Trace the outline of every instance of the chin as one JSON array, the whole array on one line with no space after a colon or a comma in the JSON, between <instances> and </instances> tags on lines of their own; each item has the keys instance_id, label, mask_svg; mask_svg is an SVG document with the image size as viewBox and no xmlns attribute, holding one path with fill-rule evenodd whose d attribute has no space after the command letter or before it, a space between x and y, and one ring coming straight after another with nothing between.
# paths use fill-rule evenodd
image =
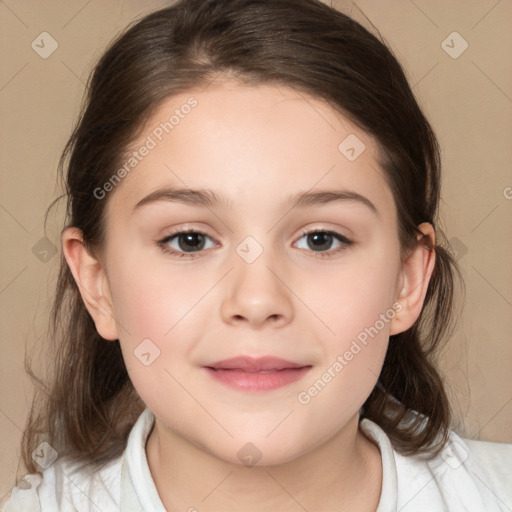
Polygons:
<instances>
[{"instance_id":1,"label":"chin","mask_svg":"<svg viewBox=\"0 0 512 512\"><path fill-rule=\"evenodd\" d=\"M288 463L299 457L305 451L302 443L296 445L290 443L289 437L283 430L284 436L276 435L274 439L265 439L265 435L251 437L250 435L241 436L229 441L228 445L210 447L210 453L223 460L229 463L241 466L252 467L274 466Z\"/></svg>"}]
</instances>

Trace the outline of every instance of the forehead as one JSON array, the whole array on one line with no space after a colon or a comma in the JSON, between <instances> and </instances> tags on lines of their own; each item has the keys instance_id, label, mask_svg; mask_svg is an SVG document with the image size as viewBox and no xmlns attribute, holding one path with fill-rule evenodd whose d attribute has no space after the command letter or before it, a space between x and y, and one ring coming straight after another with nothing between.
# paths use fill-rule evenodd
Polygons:
<instances>
[{"instance_id":1,"label":"forehead","mask_svg":"<svg viewBox=\"0 0 512 512\"><path fill-rule=\"evenodd\" d=\"M393 199L379 164L380 150L374 139L325 102L290 88L266 84L254 86L241 85L231 80L211 84L204 89L194 89L167 99L156 110L143 128L140 135L129 148L125 161L132 160L133 166L115 189L108 208L113 209L133 207L143 196L165 186L199 188L207 188L218 192L228 200L230 207L245 206L256 198L268 208L295 192L336 187L349 188L369 197L384 210L394 209Z\"/></svg>"}]
</instances>

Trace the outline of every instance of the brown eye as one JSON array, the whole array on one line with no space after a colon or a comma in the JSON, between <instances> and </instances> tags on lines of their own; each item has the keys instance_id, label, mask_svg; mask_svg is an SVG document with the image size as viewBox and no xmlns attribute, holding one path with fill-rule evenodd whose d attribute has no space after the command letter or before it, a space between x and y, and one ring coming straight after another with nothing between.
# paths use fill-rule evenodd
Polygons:
<instances>
[{"instance_id":1,"label":"brown eye","mask_svg":"<svg viewBox=\"0 0 512 512\"><path fill-rule=\"evenodd\" d=\"M333 235L326 232L317 232L315 233L311 233L307 235L307 242L308 246L314 250L329 250L331 247L334 239Z\"/></svg>"},{"instance_id":2,"label":"brown eye","mask_svg":"<svg viewBox=\"0 0 512 512\"><path fill-rule=\"evenodd\" d=\"M333 231L319 230L304 232L299 240L305 239L305 247L297 245L300 248L309 250L317 253L321 256L328 256L338 252L351 245L352 245L352 242L342 235Z\"/></svg>"},{"instance_id":3,"label":"brown eye","mask_svg":"<svg viewBox=\"0 0 512 512\"><path fill-rule=\"evenodd\" d=\"M187 252L191 252L203 249L205 244L205 240L203 235L199 233L192 232L190 233L182 233L172 237L177 239L179 249Z\"/></svg>"},{"instance_id":4,"label":"brown eye","mask_svg":"<svg viewBox=\"0 0 512 512\"><path fill-rule=\"evenodd\" d=\"M215 246L215 243L212 241L210 246L206 247L211 238L204 233L192 230L181 230L171 234L158 242L158 245L166 252L179 256L188 256L193 257L204 249Z\"/></svg>"}]
</instances>

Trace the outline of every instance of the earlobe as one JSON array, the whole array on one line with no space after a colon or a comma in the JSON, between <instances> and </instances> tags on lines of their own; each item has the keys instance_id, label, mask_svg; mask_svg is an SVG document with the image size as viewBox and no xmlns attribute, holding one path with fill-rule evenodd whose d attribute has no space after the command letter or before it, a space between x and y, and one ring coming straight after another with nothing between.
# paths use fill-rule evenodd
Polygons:
<instances>
[{"instance_id":1,"label":"earlobe","mask_svg":"<svg viewBox=\"0 0 512 512\"><path fill-rule=\"evenodd\" d=\"M113 314L113 309L111 296L106 274L101 262L88 252L84 244L82 233L78 228L68 227L62 233L61 239L64 256L76 283L86 307L93 319L99 334L104 338L110 340L118 339L117 327Z\"/></svg>"},{"instance_id":2,"label":"earlobe","mask_svg":"<svg viewBox=\"0 0 512 512\"><path fill-rule=\"evenodd\" d=\"M431 276L435 266L436 253L435 252L435 231L433 227L430 223L422 223L419 227L423 234L425 240L418 240L417 244L412 250L402 265L398 284L399 294L395 300L400 303L402 307L395 317L391 322L390 329L390 335L397 334L405 331L411 327L416 321L421 313Z\"/></svg>"}]
</instances>

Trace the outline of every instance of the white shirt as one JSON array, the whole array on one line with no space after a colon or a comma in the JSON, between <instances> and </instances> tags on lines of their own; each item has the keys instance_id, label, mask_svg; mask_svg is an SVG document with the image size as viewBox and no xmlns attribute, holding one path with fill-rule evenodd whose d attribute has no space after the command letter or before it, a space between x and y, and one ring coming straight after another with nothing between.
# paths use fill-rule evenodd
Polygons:
<instances>
[{"instance_id":1,"label":"white shirt","mask_svg":"<svg viewBox=\"0 0 512 512\"><path fill-rule=\"evenodd\" d=\"M450 432L450 441L438 457L428 461L418 456L403 456L395 451L387 435L378 425L366 418L360 421L360 430L378 445L381 454L383 473L381 494L377 512L491 512L512 511L512 444L462 440L454 431ZM73 465L64 459L58 459L41 474L28 474L18 486L13 489L11 496L0 510L7 512L165 512L149 469L145 449L146 441L154 422L154 414L146 408L131 430L124 453L99 471L73 471Z\"/></svg>"}]
</instances>

